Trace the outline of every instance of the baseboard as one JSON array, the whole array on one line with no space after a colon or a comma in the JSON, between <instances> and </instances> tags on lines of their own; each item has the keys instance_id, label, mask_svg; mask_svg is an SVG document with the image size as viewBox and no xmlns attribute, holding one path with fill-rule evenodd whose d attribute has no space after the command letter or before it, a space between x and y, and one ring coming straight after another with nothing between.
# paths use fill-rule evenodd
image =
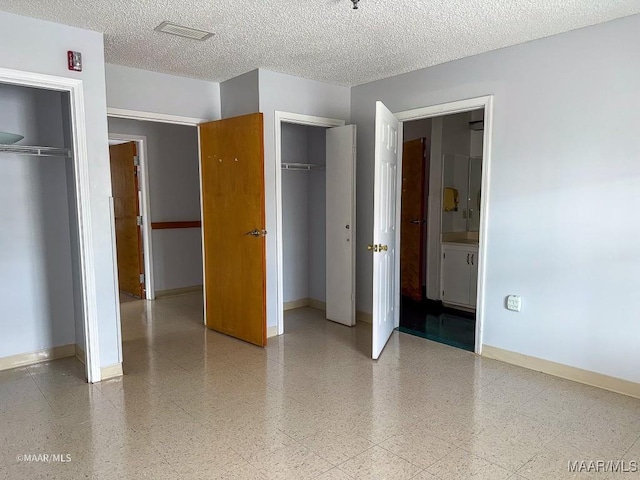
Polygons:
<instances>
[{"instance_id":1,"label":"baseboard","mask_svg":"<svg viewBox=\"0 0 640 480\"><path fill-rule=\"evenodd\" d=\"M482 345L482 356L494 359L526 368L538 371L577 382L637 398L640 398L640 384L626 380L566 365L547 360L510 351L487 345Z\"/></svg>"},{"instance_id":2,"label":"baseboard","mask_svg":"<svg viewBox=\"0 0 640 480\"><path fill-rule=\"evenodd\" d=\"M106 380L112 378L119 377L123 375L123 371L122 363L117 364L101 368L101 380Z\"/></svg>"},{"instance_id":3,"label":"baseboard","mask_svg":"<svg viewBox=\"0 0 640 480\"><path fill-rule=\"evenodd\" d=\"M86 364L86 356L84 350L77 344L75 344L75 356L82 364Z\"/></svg>"},{"instance_id":4,"label":"baseboard","mask_svg":"<svg viewBox=\"0 0 640 480\"><path fill-rule=\"evenodd\" d=\"M289 302L285 302L283 306L283 310L286 311L305 307L309 307L324 311L326 311L326 303L316 299L310 298L304 298Z\"/></svg>"},{"instance_id":5,"label":"baseboard","mask_svg":"<svg viewBox=\"0 0 640 480\"><path fill-rule=\"evenodd\" d=\"M0 371L11 369L23 366L31 365L61 358L72 357L75 355L75 343L66 345L48 348L33 352L14 355L6 357L0 358Z\"/></svg>"},{"instance_id":6,"label":"baseboard","mask_svg":"<svg viewBox=\"0 0 640 480\"><path fill-rule=\"evenodd\" d=\"M308 298L302 298L304 299L300 299L289 302L285 302L283 305L283 310L286 311L309 306L310 299Z\"/></svg>"},{"instance_id":7,"label":"baseboard","mask_svg":"<svg viewBox=\"0 0 640 480\"><path fill-rule=\"evenodd\" d=\"M272 327L267 327L267 338L278 336L278 327L276 326L270 326Z\"/></svg>"},{"instance_id":8,"label":"baseboard","mask_svg":"<svg viewBox=\"0 0 640 480\"><path fill-rule=\"evenodd\" d=\"M356 322L361 322L365 323L372 324L372 314L370 313L365 312L361 311L356 311Z\"/></svg>"},{"instance_id":9,"label":"baseboard","mask_svg":"<svg viewBox=\"0 0 640 480\"><path fill-rule=\"evenodd\" d=\"M155 295L155 299L160 298L173 296L203 291L203 285L196 285L194 286L184 287L180 288L163 290L156 290Z\"/></svg>"}]
</instances>

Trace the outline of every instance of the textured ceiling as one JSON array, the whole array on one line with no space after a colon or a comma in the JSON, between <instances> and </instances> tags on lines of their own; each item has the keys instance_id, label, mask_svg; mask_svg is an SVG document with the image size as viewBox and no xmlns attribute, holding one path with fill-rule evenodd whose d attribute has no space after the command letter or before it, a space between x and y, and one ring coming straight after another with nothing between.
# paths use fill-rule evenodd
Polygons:
<instances>
[{"instance_id":1,"label":"textured ceiling","mask_svg":"<svg viewBox=\"0 0 640 480\"><path fill-rule=\"evenodd\" d=\"M640 13L640 0L360 0L359 10L351 10L351 0L0 0L1 10L104 32L107 62L161 72L216 81L222 81L257 68L261 68L342 85L356 85L460 58L633 14ZM215 36L203 43L159 33L152 30L164 20L215 32Z\"/></svg>"}]
</instances>

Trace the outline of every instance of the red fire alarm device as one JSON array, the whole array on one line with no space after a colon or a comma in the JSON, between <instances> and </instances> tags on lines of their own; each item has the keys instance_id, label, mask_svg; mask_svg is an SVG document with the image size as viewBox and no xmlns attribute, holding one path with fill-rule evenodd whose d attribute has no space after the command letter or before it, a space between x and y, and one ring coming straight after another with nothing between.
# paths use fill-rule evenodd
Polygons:
<instances>
[{"instance_id":1,"label":"red fire alarm device","mask_svg":"<svg viewBox=\"0 0 640 480\"><path fill-rule=\"evenodd\" d=\"M80 52L68 51L68 69L74 71L82 71L82 57Z\"/></svg>"}]
</instances>

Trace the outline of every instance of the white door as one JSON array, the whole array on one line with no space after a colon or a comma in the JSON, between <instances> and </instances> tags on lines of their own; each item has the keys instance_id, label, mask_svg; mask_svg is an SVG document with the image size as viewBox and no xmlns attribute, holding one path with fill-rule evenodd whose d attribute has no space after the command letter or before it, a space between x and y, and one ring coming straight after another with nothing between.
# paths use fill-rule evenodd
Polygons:
<instances>
[{"instance_id":1,"label":"white door","mask_svg":"<svg viewBox=\"0 0 640 480\"><path fill-rule=\"evenodd\" d=\"M395 328L399 305L395 302L400 299L397 294L399 274L399 267L396 249L397 234L396 221L399 210L396 200L396 192L402 152L398 119L380 102L376 102L375 137L375 151L374 162L375 173L374 196L373 269L373 323L372 358L377 360Z\"/></svg>"},{"instance_id":2,"label":"white door","mask_svg":"<svg viewBox=\"0 0 640 480\"><path fill-rule=\"evenodd\" d=\"M326 318L333 321L349 326L355 325L355 188L356 148L356 125L345 126L327 129L326 134Z\"/></svg>"}]
</instances>

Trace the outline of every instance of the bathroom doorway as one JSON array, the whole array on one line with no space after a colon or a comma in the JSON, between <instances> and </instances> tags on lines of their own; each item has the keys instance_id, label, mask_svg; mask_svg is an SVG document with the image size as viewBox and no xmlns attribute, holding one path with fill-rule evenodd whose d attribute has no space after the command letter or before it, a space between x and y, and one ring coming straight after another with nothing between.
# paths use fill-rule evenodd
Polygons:
<instances>
[{"instance_id":1,"label":"bathroom doorway","mask_svg":"<svg viewBox=\"0 0 640 480\"><path fill-rule=\"evenodd\" d=\"M476 318L481 209L482 166L484 142L484 107L474 110L403 122L403 140L400 245L400 331L471 351L476 349Z\"/></svg>"}]
</instances>

